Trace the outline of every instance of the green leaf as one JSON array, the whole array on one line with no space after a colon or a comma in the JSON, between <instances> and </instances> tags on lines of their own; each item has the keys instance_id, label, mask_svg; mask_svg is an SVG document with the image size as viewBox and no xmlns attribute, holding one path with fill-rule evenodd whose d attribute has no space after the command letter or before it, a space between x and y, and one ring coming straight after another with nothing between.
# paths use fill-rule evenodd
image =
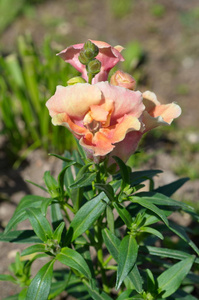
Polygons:
<instances>
[{"instance_id":1,"label":"green leaf","mask_svg":"<svg viewBox=\"0 0 199 300\"><path fill-rule=\"evenodd\" d=\"M48 295L50 291L51 284L53 272L53 265L55 261L56 260L52 260L43 266L32 280L27 293L26 300L46 300L48 299Z\"/></svg>"},{"instance_id":2,"label":"green leaf","mask_svg":"<svg viewBox=\"0 0 199 300\"><path fill-rule=\"evenodd\" d=\"M133 203L137 203L142 206L150 210L159 216L162 221L168 226L169 224L167 219L163 211L161 210L156 206L148 201L149 200L144 198L138 197L132 197L134 198L130 199Z\"/></svg>"},{"instance_id":3,"label":"green leaf","mask_svg":"<svg viewBox=\"0 0 199 300\"><path fill-rule=\"evenodd\" d=\"M119 238L118 238L110 231L107 228L102 231L102 233L103 239L106 246L109 252L113 257L115 260L116 262L118 259L119 250L120 242L121 242Z\"/></svg>"},{"instance_id":4,"label":"green leaf","mask_svg":"<svg viewBox=\"0 0 199 300\"><path fill-rule=\"evenodd\" d=\"M85 187L91 185L94 180L95 182L96 177L96 173L87 173L89 172L82 174L82 176L81 177L76 179L70 186L71 189Z\"/></svg>"},{"instance_id":5,"label":"green leaf","mask_svg":"<svg viewBox=\"0 0 199 300\"><path fill-rule=\"evenodd\" d=\"M50 199L38 196L30 195L26 195L28 196L23 197L20 202L14 213L12 217L9 221L5 229L5 233L7 233L14 227L19 223L27 219L28 217L27 213L26 212L26 208L34 207L37 208L41 207L42 203L47 201Z\"/></svg>"},{"instance_id":6,"label":"green leaf","mask_svg":"<svg viewBox=\"0 0 199 300\"><path fill-rule=\"evenodd\" d=\"M189 244L189 245L197 254L198 256L199 254L199 250L197 246L195 244L189 237L186 232L184 228L181 226L172 222L170 222L169 230L170 229L172 231L182 239Z\"/></svg>"},{"instance_id":7,"label":"green leaf","mask_svg":"<svg viewBox=\"0 0 199 300\"><path fill-rule=\"evenodd\" d=\"M75 138L77 146L79 154L80 154L81 159L86 160L87 160L87 157L85 152L83 148L79 143L79 141L80 140L76 139Z\"/></svg>"},{"instance_id":8,"label":"green leaf","mask_svg":"<svg viewBox=\"0 0 199 300\"><path fill-rule=\"evenodd\" d=\"M60 253L58 255L57 253L56 259L67 266L76 270L88 278L91 278L91 273L89 268L86 262L82 256L76 251L67 247L63 248L62 248Z\"/></svg>"},{"instance_id":9,"label":"green leaf","mask_svg":"<svg viewBox=\"0 0 199 300\"><path fill-rule=\"evenodd\" d=\"M120 173L124 184L129 184L130 182L130 167L127 166L119 157L115 156L113 156L114 159L117 163L120 169Z\"/></svg>"},{"instance_id":10,"label":"green leaf","mask_svg":"<svg viewBox=\"0 0 199 300\"><path fill-rule=\"evenodd\" d=\"M44 252L46 252L45 245L43 244L35 244L37 245L33 245L27 248L22 251L21 256L29 255L33 253Z\"/></svg>"},{"instance_id":11,"label":"green leaf","mask_svg":"<svg viewBox=\"0 0 199 300\"><path fill-rule=\"evenodd\" d=\"M65 162L68 163L73 163L79 167L82 167L82 163L81 165L80 163L75 161L71 158L65 157L67 156L62 156L55 154L50 153L50 154L48 155L53 156L60 159Z\"/></svg>"},{"instance_id":12,"label":"green leaf","mask_svg":"<svg viewBox=\"0 0 199 300\"><path fill-rule=\"evenodd\" d=\"M66 237L66 241L70 242L70 241L72 237L72 241L74 240L80 235L84 232L91 227L91 225L95 222L105 209L107 204L106 202L105 202L107 198L105 194L103 192L82 206L75 216L70 225L68 229L68 232Z\"/></svg>"},{"instance_id":13,"label":"green leaf","mask_svg":"<svg viewBox=\"0 0 199 300\"><path fill-rule=\"evenodd\" d=\"M177 191L180 187L186 183L189 179L187 176L186 178L182 178L175 181L169 184L159 187L153 191L155 191L155 192L163 194L169 197Z\"/></svg>"},{"instance_id":14,"label":"green leaf","mask_svg":"<svg viewBox=\"0 0 199 300\"><path fill-rule=\"evenodd\" d=\"M97 188L105 193L110 201L114 201L115 199L115 194L113 188L110 184L104 184L96 183L95 186Z\"/></svg>"},{"instance_id":15,"label":"green leaf","mask_svg":"<svg viewBox=\"0 0 199 300\"><path fill-rule=\"evenodd\" d=\"M118 260L120 243L121 241L112 233L106 228L107 229L103 229L102 234L104 242L110 254L111 254L117 263ZM128 279L133 283L133 285L138 293L141 293L142 291L142 279L136 265L135 264L132 270L128 275Z\"/></svg>"},{"instance_id":16,"label":"green leaf","mask_svg":"<svg viewBox=\"0 0 199 300\"><path fill-rule=\"evenodd\" d=\"M132 186L138 185L139 184L147 180L147 179L151 179L155 176L160 173L162 173L162 171L160 170L143 170L145 171L140 171L132 172L130 175L130 181Z\"/></svg>"},{"instance_id":17,"label":"green leaf","mask_svg":"<svg viewBox=\"0 0 199 300\"><path fill-rule=\"evenodd\" d=\"M124 282L127 288L126 281L128 280L131 284L131 288L135 289L138 293L141 293L143 290L142 286L143 284L143 280L140 274L136 264L135 264L133 268L126 278L125 278Z\"/></svg>"},{"instance_id":18,"label":"green leaf","mask_svg":"<svg viewBox=\"0 0 199 300\"><path fill-rule=\"evenodd\" d=\"M125 278L129 273L136 261L138 252L138 246L136 241L134 237L130 235L126 235L122 240L119 247L118 264L117 276L116 285L116 289L120 289L119 288Z\"/></svg>"},{"instance_id":19,"label":"green leaf","mask_svg":"<svg viewBox=\"0 0 199 300\"><path fill-rule=\"evenodd\" d=\"M33 182L29 180L27 180L25 181L37 187L46 192L48 192L48 190L42 186Z\"/></svg>"},{"instance_id":20,"label":"green leaf","mask_svg":"<svg viewBox=\"0 0 199 300\"><path fill-rule=\"evenodd\" d=\"M140 230L140 232L145 232L150 233L154 235L163 240L164 238L162 234L160 232L153 228L149 227L141 227Z\"/></svg>"},{"instance_id":21,"label":"green leaf","mask_svg":"<svg viewBox=\"0 0 199 300\"><path fill-rule=\"evenodd\" d=\"M9 281L13 283L17 284L17 282L15 278L13 276L5 274L0 274L0 281Z\"/></svg>"},{"instance_id":22,"label":"green leaf","mask_svg":"<svg viewBox=\"0 0 199 300\"><path fill-rule=\"evenodd\" d=\"M65 226L65 223L63 222L59 224L59 225L56 229L53 234L53 239L57 240L58 242L59 243L60 243L62 234Z\"/></svg>"},{"instance_id":23,"label":"green leaf","mask_svg":"<svg viewBox=\"0 0 199 300\"><path fill-rule=\"evenodd\" d=\"M18 299L19 300L26 300L26 297L28 288L24 288L24 290L23 288L19 294Z\"/></svg>"},{"instance_id":24,"label":"green leaf","mask_svg":"<svg viewBox=\"0 0 199 300\"><path fill-rule=\"evenodd\" d=\"M178 201L177 201L166 196L162 194L154 192L143 192L135 194L135 197L138 196L147 201L156 205L165 206L174 206L180 207L183 209L188 210L186 209L193 211L194 209L194 208L182 202Z\"/></svg>"},{"instance_id":25,"label":"green leaf","mask_svg":"<svg viewBox=\"0 0 199 300\"><path fill-rule=\"evenodd\" d=\"M124 222L128 228L130 228L132 223L132 218L130 214L127 209L123 206L114 202L113 205L117 211L119 215Z\"/></svg>"},{"instance_id":26,"label":"green leaf","mask_svg":"<svg viewBox=\"0 0 199 300\"><path fill-rule=\"evenodd\" d=\"M112 209L109 205L107 205L106 210L106 214L108 226L111 232L114 233L114 215Z\"/></svg>"},{"instance_id":27,"label":"green leaf","mask_svg":"<svg viewBox=\"0 0 199 300\"><path fill-rule=\"evenodd\" d=\"M66 164L66 165L59 174L58 177L58 183L60 188L63 194L64 188L64 182L65 174L68 168L75 164L75 162L70 162Z\"/></svg>"},{"instance_id":28,"label":"green leaf","mask_svg":"<svg viewBox=\"0 0 199 300\"><path fill-rule=\"evenodd\" d=\"M190 254L187 253L182 251L169 249L166 248L162 248L150 246L140 246L139 248L139 252L142 253L149 255L151 255L163 257L176 259L181 260L183 260L190 257ZM199 264L199 259L196 258L195 263Z\"/></svg>"},{"instance_id":29,"label":"green leaf","mask_svg":"<svg viewBox=\"0 0 199 300\"><path fill-rule=\"evenodd\" d=\"M92 298L92 299L97 300L111 300L113 299L104 292L100 293L99 289L95 287L93 287L85 280L83 280L83 282L87 289L89 293Z\"/></svg>"},{"instance_id":30,"label":"green leaf","mask_svg":"<svg viewBox=\"0 0 199 300\"><path fill-rule=\"evenodd\" d=\"M59 226L60 223L64 221L63 218L59 203L52 203L50 212L51 214L52 225L54 230L58 227L56 226Z\"/></svg>"},{"instance_id":31,"label":"green leaf","mask_svg":"<svg viewBox=\"0 0 199 300\"><path fill-rule=\"evenodd\" d=\"M194 256L193 256L188 257L188 258L177 263L162 273L157 279L158 287L158 291L161 296L166 298L167 297L173 294L179 287L191 268L195 258Z\"/></svg>"},{"instance_id":32,"label":"green leaf","mask_svg":"<svg viewBox=\"0 0 199 300\"><path fill-rule=\"evenodd\" d=\"M0 241L16 243L40 243L42 242L35 234L33 230L18 230L16 231L12 231L8 233L0 233Z\"/></svg>"},{"instance_id":33,"label":"green leaf","mask_svg":"<svg viewBox=\"0 0 199 300\"><path fill-rule=\"evenodd\" d=\"M52 175L51 177L50 171L46 171L44 174L44 177L43 178L46 186L50 194L50 196L51 194L53 198L57 193L58 185L58 183Z\"/></svg>"},{"instance_id":34,"label":"green leaf","mask_svg":"<svg viewBox=\"0 0 199 300\"><path fill-rule=\"evenodd\" d=\"M46 242L50 237L51 239L53 235L52 230L48 221L43 215L39 209L34 208L30 208L26 210L31 224L37 236L44 242Z\"/></svg>"},{"instance_id":35,"label":"green leaf","mask_svg":"<svg viewBox=\"0 0 199 300\"><path fill-rule=\"evenodd\" d=\"M132 290L130 289L125 290L127 291L122 292L118 298L115 300L129 300L129 296L132 294Z\"/></svg>"}]
</instances>

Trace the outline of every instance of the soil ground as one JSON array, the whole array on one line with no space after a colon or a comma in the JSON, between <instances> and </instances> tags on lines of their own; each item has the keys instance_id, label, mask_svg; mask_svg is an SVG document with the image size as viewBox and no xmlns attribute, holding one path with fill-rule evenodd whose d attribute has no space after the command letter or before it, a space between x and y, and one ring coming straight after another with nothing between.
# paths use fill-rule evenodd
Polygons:
<instances>
[{"instance_id":1,"label":"soil ground","mask_svg":"<svg viewBox=\"0 0 199 300\"><path fill-rule=\"evenodd\" d=\"M177 123L178 127L189 132L187 143L191 140L190 136L193 132L195 139L195 143L199 143L198 129L199 125L199 103L198 99L199 85L199 5L198 0L164 0L158 1L148 0L132 1L130 8L123 16L114 7L113 1L75 0L67 1L60 0L56 1L48 1L35 5L30 17L28 13L19 16L6 30L1 37L0 43L3 53L11 53L15 51L16 39L19 34L23 34L27 31L31 32L33 39L40 46L46 34L50 35L52 43L59 43L62 50L72 43L84 42L88 39L103 40L113 45L125 45L132 41L138 41L146 54L146 59L142 70L146 76L138 88L142 91L149 89L155 92L161 102L165 103L175 101L182 107L183 112ZM0 156L0 186L1 190L0 215L1 228L2 231L15 209L17 204L23 195L30 193L40 194L39 190L24 181L28 179L43 185L42 179L44 171L48 170L57 175L61 167L54 158L49 158L40 150L36 151L29 156L27 161L17 170L11 169L4 150L1 146ZM173 170L173 164L179 163L179 158L176 162L168 152L162 150L156 157L151 159L144 168L159 168L165 171L156 181L156 186L178 179ZM0 243L0 273L7 273L7 267L14 259L16 252L23 248L22 246ZM176 196L179 200L185 197L193 201L198 201L199 191L199 181L197 178L186 184ZM15 294L17 290L12 284L0 283L0 298ZM155 13L155 7L157 3L162 5L164 10L161 14ZM147 152L153 151L152 147L148 147ZM194 155L193 159L198 159L198 155ZM21 228L30 224L24 223ZM5 142L2 137L1 145ZM178 216L180 222L182 218Z\"/></svg>"}]
</instances>

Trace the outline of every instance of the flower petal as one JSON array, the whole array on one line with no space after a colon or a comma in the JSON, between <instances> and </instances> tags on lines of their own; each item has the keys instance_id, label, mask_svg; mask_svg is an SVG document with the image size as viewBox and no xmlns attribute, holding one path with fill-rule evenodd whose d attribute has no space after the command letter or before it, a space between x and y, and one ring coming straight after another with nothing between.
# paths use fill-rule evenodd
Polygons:
<instances>
[{"instance_id":1,"label":"flower petal","mask_svg":"<svg viewBox=\"0 0 199 300\"><path fill-rule=\"evenodd\" d=\"M143 98L142 99L142 94L138 91L133 91L123 88L124 87L114 86L111 85L107 82L100 82L96 84L103 93L103 94L105 98L110 99L114 101L114 111L112 114L112 121L116 120L122 117L126 114L130 114L135 117L139 118L144 110L145 107L142 102Z\"/></svg>"},{"instance_id":2,"label":"flower petal","mask_svg":"<svg viewBox=\"0 0 199 300\"><path fill-rule=\"evenodd\" d=\"M58 86L54 95L47 101L46 105L49 110L50 114L52 117L57 114L62 112L66 113L70 117L79 119L83 118L88 111L91 105L99 104L102 100L102 94L98 87L94 85L78 83L74 85L65 87L61 86Z\"/></svg>"}]
</instances>

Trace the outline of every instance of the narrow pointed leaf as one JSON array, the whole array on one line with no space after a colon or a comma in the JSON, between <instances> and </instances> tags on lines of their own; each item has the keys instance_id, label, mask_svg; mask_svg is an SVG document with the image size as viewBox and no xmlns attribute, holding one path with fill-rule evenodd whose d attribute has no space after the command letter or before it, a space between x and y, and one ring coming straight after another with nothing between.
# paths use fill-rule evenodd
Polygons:
<instances>
[{"instance_id":1,"label":"narrow pointed leaf","mask_svg":"<svg viewBox=\"0 0 199 300\"><path fill-rule=\"evenodd\" d=\"M148 255L152 255L162 257L171 258L181 260L183 260L191 256L187 253L182 251L169 249L165 248L162 248L150 246L140 246L139 250L140 252ZM195 260L195 263L199 264L199 260L197 257Z\"/></svg>"},{"instance_id":2,"label":"narrow pointed leaf","mask_svg":"<svg viewBox=\"0 0 199 300\"><path fill-rule=\"evenodd\" d=\"M85 280L83 280L83 282L87 289L89 293L92 298L92 299L97 300L111 300L113 299L104 292L100 292L98 288L94 287L90 287L92 286Z\"/></svg>"},{"instance_id":3,"label":"narrow pointed leaf","mask_svg":"<svg viewBox=\"0 0 199 300\"><path fill-rule=\"evenodd\" d=\"M177 191L180 187L186 183L189 179L188 177L184 177L186 178L182 178L175 181L166 185L158 187L158 188L154 190L154 191L165 195L169 197Z\"/></svg>"},{"instance_id":4,"label":"narrow pointed leaf","mask_svg":"<svg viewBox=\"0 0 199 300\"><path fill-rule=\"evenodd\" d=\"M115 195L113 188L110 184L104 184L96 183L95 186L97 188L105 193L110 200L110 201L114 201L114 197L115 199L114 195Z\"/></svg>"},{"instance_id":5,"label":"narrow pointed leaf","mask_svg":"<svg viewBox=\"0 0 199 300\"><path fill-rule=\"evenodd\" d=\"M199 254L199 250L195 243L190 239L185 230L183 227L172 222L171 222L169 227L170 229L171 230L186 242L187 242L192 249L197 253L198 256Z\"/></svg>"},{"instance_id":6,"label":"narrow pointed leaf","mask_svg":"<svg viewBox=\"0 0 199 300\"><path fill-rule=\"evenodd\" d=\"M31 224L36 234L41 240L45 242L50 238L52 238L53 235L52 230L48 221L43 215L39 209L34 208L30 208L26 210Z\"/></svg>"},{"instance_id":7,"label":"narrow pointed leaf","mask_svg":"<svg viewBox=\"0 0 199 300\"><path fill-rule=\"evenodd\" d=\"M70 225L68 229L68 233L66 237L66 240L70 241L70 240L72 236L72 241L74 240L80 235L88 229L89 229L91 225L95 222L105 209L107 205L105 201L107 198L103 192L99 194L99 195L92 199L82 206L75 216Z\"/></svg>"},{"instance_id":8,"label":"narrow pointed leaf","mask_svg":"<svg viewBox=\"0 0 199 300\"><path fill-rule=\"evenodd\" d=\"M56 259L67 266L76 270L88 278L91 278L91 273L89 268L86 262L82 256L76 251L67 247L63 248L62 248L60 253L58 255L57 253Z\"/></svg>"},{"instance_id":9,"label":"narrow pointed leaf","mask_svg":"<svg viewBox=\"0 0 199 300\"><path fill-rule=\"evenodd\" d=\"M0 281L9 281L13 283L17 284L17 283L16 279L12 276L7 274L0 274Z\"/></svg>"},{"instance_id":10,"label":"narrow pointed leaf","mask_svg":"<svg viewBox=\"0 0 199 300\"><path fill-rule=\"evenodd\" d=\"M107 206L106 209L106 214L108 226L111 232L114 233L114 215L111 207L109 206Z\"/></svg>"},{"instance_id":11,"label":"narrow pointed leaf","mask_svg":"<svg viewBox=\"0 0 199 300\"><path fill-rule=\"evenodd\" d=\"M53 260L51 260L51 261L44 265L39 271L36 275L31 282L30 286L29 286L26 298L26 300L46 300L48 299L48 295L50 291L51 284L53 272L53 265L55 261Z\"/></svg>"},{"instance_id":12,"label":"narrow pointed leaf","mask_svg":"<svg viewBox=\"0 0 199 300\"><path fill-rule=\"evenodd\" d=\"M152 234L163 240L164 238L162 234L157 230L153 228L149 227L144 227L140 228L140 231L143 232L151 233Z\"/></svg>"},{"instance_id":13,"label":"narrow pointed leaf","mask_svg":"<svg viewBox=\"0 0 199 300\"><path fill-rule=\"evenodd\" d=\"M120 243L121 241L112 233L106 228L102 232L103 239L106 246L110 254L112 255L116 262L118 262L119 250ZM142 291L142 279L136 265L135 264L133 268L128 275L128 278L135 288L135 290L139 293L143 292Z\"/></svg>"},{"instance_id":14,"label":"narrow pointed leaf","mask_svg":"<svg viewBox=\"0 0 199 300\"><path fill-rule=\"evenodd\" d=\"M117 276L116 285L116 289L119 289L120 286L123 281L133 267L136 261L137 257L138 250L138 246L136 241L135 238L130 235L126 235L121 242L119 247L118 264Z\"/></svg>"},{"instance_id":15,"label":"narrow pointed leaf","mask_svg":"<svg viewBox=\"0 0 199 300\"><path fill-rule=\"evenodd\" d=\"M33 245L27 248L22 251L21 256L29 255L34 253L41 252L46 252L45 245L43 244L35 244L37 245Z\"/></svg>"},{"instance_id":16,"label":"narrow pointed leaf","mask_svg":"<svg viewBox=\"0 0 199 300\"><path fill-rule=\"evenodd\" d=\"M173 294L179 287L191 268L195 258L194 256L193 256L188 257L188 258L177 263L165 271L157 278L158 288L159 294L161 294L161 296L165 298Z\"/></svg>"},{"instance_id":17,"label":"narrow pointed leaf","mask_svg":"<svg viewBox=\"0 0 199 300\"><path fill-rule=\"evenodd\" d=\"M130 214L126 208L121 205L116 203L115 201L113 204L113 205L117 211L120 217L129 229L132 223L132 218Z\"/></svg>"},{"instance_id":18,"label":"narrow pointed leaf","mask_svg":"<svg viewBox=\"0 0 199 300\"><path fill-rule=\"evenodd\" d=\"M63 218L63 217L60 207L59 203L52 203L50 211L51 215L51 219L52 225L54 230L58 227L60 223L64 221Z\"/></svg>"},{"instance_id":19,"label":"narrow pointed leaf","mask_svg":"<svg viewBox=\"0 0 199 300\"><path fill-rule=\"evenodd\" d=\"M6 233L0 233L0 241L15 243L41 243L42 241L42 240L38 238L33 230L15 230L17 231L13 231Z\"/></svg>"},{"instance_id":20,"label":"narrow pointed leaf","mask_svg":"<svg viewBox=\"0 0 199 300\"><path fill-rule=\"evenodd\" d=\"M118 157L117 156L113 156L114 160L116 161L119 166L122 179L125 184L129 184L130 182L130 171L129 173L130 168Z\"/></svg>"},{"instance_id":21,"label":"narrow pointed leaf","mask_svg":"<svg viewBox=\"0 0 199 300\"><path fill-rule=\"evenodd\" d=\"M9 221L6 227L4 232L7 233L14 227L19 223L27 219L28 217L26 210L26 208L34 207L37 208L41 207L42 204L50 199L38 196L30 195L26 195L28 196L23 197L20 202L13 215Z\"/></svg>"},{"instance_id":22,"label":"narrow pointed leaf","mask_svg":"<svg viewBox=\"0 0 199 300\"><path fill-rule=\"evenodd\" d=\"M79 188L88 186L92 184L92 183L96 178L96 173L84 173L86 174L82 174L81 178L78 178L78 179L74 181L75 182L71 184L70 188L74 189L75 188Z\"/></svg>"},{"instance_id":23,"label":"narrow pointed leaf","mask_svg":"<svg viewBox=\"0 0 199 300\"><path fill-rule=\"evenodd\" d=\"M168 226L169 224L167 219L163 211L161 210L156 206L149 201L140 197L133 197L132 200L132 202L137 203L146 208L152 211L159 216L162 221Z\"/></svg>"},{"instance_id":24,"label":"narrow pointed leaf","mask_svg":"<svg viewBox=\"0 0 199 300\"><path fill-rule=\"evenodd\" d=\"M62 234L65 226L65 223L63 222L59 224L59 225L56 229L53 234L53 239L57 240L58 242L59 243L60 243Z\"/></svg>"}]
</instances>

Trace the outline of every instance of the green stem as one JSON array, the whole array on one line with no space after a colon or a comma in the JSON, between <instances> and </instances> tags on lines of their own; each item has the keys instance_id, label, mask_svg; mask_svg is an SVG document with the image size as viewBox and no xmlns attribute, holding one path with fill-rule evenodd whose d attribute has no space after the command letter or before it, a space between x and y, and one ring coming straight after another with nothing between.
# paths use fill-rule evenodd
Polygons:
<instances>
[{"instance_id":1,"label":"green stem","mask_svg":"<svg viewBox=\"0 0 199 300\"><path fill-rule=\"evenodd\" d=\"M102 278L103 290L107 293L109 294L110 292L110 290L108 286L108 282L106 274L104 267L103 254L102 246L103 242L102 233L102 218L98 220L98 225L96 229L96 233L98 242L97 249L98 249L97 252L98 264L100 268Z\"/></svg>"},{"instance_id":2,"label":"green stem","mask_svg":"<svg viewBox=\"0 0 199 300\"><path fill-rule=\"evenodd\" d=\"M68 213L66 208L66 204L64 204L63 206L62 204L62 209L63 209L66 217L70 224L71 222L71 220Z\"/></svg>"},{"instance_id":3,"label":"green stem","mask_svg":"<svg viewBox=\"0 0 199 300\"><path fill-rule=\"evenodd\" d=\"M88 83L91 84L92 84L93 74L88 72L87 74L88 76Z\"/></svg>"}]
</instances>

